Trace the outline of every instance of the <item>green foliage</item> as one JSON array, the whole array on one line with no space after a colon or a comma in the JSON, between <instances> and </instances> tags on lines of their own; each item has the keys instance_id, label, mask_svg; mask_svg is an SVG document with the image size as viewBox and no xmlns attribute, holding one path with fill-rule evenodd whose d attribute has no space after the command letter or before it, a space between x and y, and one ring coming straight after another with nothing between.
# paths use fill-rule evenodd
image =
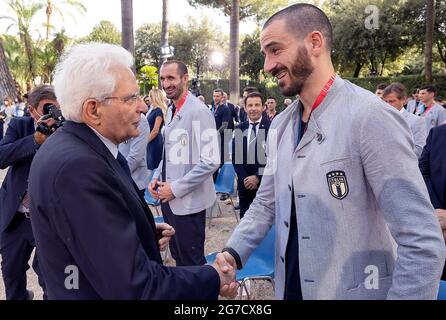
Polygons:
<instances>
[{"instance_id":1,"label":"green foliage","mask_svg":"<svg viewBox=\"0 0 446 320\"><path fill-rule=\"evenodd\" d=\"M90 34L80 40L79 42L101 42L115 44L121 45L121 32L119 32L116 26L112 22L105 20L101 20L99 24L94 27Z\"/></svg>"},{"instance_id":2,"label":"green foliage","mask_svg":"<svg viewBox=\"0 0 446 320\"><path fill-rule=\"evenodd\" d=\"M138 73L137 77L141 90L145 94L151 89L155 87L158 87L158 68L153 66L145 65L139 69L141 73Z\"/></svg>"},{"instance_id":3,"label":"green foliage","mask_svg":"<svg viewBox=\"0 0 446 320\"><path fill-rule=\"evenodd\" d=\"M259 77L262 73L264 61L264 58L260 51L260 29L258 29L252 34L246 36L242 42L241 46L240 57L240 73L249 77L254 80L259 80Z\"/></svg>"},{"instance_id":4,"label":"green foliage","mask_svg":"<svg viewBox=\"0 0 446 320\"><path fill-rule=\"evenodd\" d=\"M161 24L155 24L145 24L136 30L135 41L135 60L137 69L140 69L145 63L144 59L150 64L159 65L160 59L160 50L161 28Z\"/></svg>"},{"instance_id":5,"label":"green foliage","mask_svg":"<svg viewBox=\"0 0 446 320\"><path fill-rule=\"evenodd\" d=\"M262 21L270 16L280 8L287 6L288 2L287 0L271 0L267 1L261 0L240 0L240 20L250 17L254 17L258 21ZM222 9L225 15L229 16L231 12L231 0L188 0L189 4L195 7L202 6L206 6L219 9Z\"/></svg>"},{"instance_id":6,"label":"green foliage","mask_svg":"<svg viewBox=\"0 0 446 320\"><path fill-rule=\"evenodd\" d=\"M185 62L190 69L190 73L199 74L201 75L211 69L209 58L210 53L218 47L223 51L227 39L209 20L205 18L199 22L189 17L188 24L184 26L177 24L171 26L170 31L169 44L174 47L175 51L174 58ZM159 65L160 59L160 46L161 26L158 24L145 24L136 31L135 48L137 68L141 68L146 63Z\"/></svg>"},{"instance_id":7,"label":"green foliage","mask_svg":"<svg viewBox=\"0 0 446 320\"><path fill-rule=\"evenodd\" d=\"M327 11L333 26L334 37L333 42L333 59L341 71L349 70L353 71L352 75L357 77L363 66L368 66L370 71L374 70L380 75L384 75L386 65L389 61L393 61L407 49L410 45L409 38L410 33L405 23L405 17L400 14L400 9L403 4L401 0L357 0L355 1L343 0L331 1L327 4ZM375 5L379 10L379 20L377 21L377 28L367 28L365 24L370 13L366 13L366 8L370 5Z\"/></svg>"}]
</instances>

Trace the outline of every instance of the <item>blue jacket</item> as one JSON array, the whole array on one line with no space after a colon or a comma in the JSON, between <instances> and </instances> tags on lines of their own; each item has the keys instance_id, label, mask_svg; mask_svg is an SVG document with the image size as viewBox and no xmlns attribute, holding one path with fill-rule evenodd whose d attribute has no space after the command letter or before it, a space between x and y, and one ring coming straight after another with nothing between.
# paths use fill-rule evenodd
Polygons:
<instances>
[{"instance_id":1,"label":"blue jacket","mask_svg":"<svg viewBox=\"0 0 446 320\"><path fill-rule=\"evenodd\" d=\"M429 194L432 204L435 209L441 208L442 209L446 209L446 136L446 125L441 125L430 130L426 143L419 161L419 166L424 179L426 183Z\"/></svg>"},{"instance_id":2,"label":"blue jacket","mask_svg":"<svg viewBox=\"0 0 446 320\"><path fill-rule=\"evenodd\" d=\"M158 247L154 219L147 205L134 184L107 148L89 127L84 124L68 121L52 135L39 150L31 167L29 186L31 198L31 220L38 249L39 262L45 281L49 299L217 299L220 285L218 273L210 266L178 267L163 267ZM69 290L65 286L70 275L78 275L78 289Z\"/></svg>"},{"instance_id":3,"label":"blue jacket","mask_svg":"<svg viewBox=\"0 0 446 320\"><path fill-rule=\"evenodd\" d=\"M35 141L33 135L35 133L34 120L30 117L23 117L19 118L12 118L10 122L6 133L0 144L0 169L4 169L10 167L1 187L0 194L0 232L5 230L11 222L16 212L20 205L28 185L28 176L32 160L39 146Z\"/></svg>"}]
</instances>

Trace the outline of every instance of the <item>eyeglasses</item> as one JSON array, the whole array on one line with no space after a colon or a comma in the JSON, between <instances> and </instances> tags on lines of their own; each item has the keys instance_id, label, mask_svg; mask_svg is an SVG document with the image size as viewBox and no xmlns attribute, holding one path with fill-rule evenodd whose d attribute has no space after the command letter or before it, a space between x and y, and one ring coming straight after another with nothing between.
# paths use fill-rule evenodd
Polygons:
<instances>
[{"instance_id":1,"label":"eyeglasses","mask_svg":"<svg viewBox=\"0 0 446 320\"><path fill-rule=\"evenodd\" d=\"M138 93L136 93L129 96L121 97L114 96L106 97L101 100L104 100L117 99L126 104L131 104L131 105L135 104L138 100L143 100L143 97Z\"/></svg>"}]
</instances>

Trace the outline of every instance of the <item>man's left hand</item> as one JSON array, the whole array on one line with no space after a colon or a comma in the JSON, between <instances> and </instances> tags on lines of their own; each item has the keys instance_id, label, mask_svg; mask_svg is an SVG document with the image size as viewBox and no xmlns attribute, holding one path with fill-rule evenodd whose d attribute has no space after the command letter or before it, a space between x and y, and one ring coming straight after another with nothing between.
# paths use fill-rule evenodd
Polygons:
<instances>
[{"instance_id":1,"label":"man's left hand","mask_svg":"<svg viewBox=\"0 0 446 320\"><path fill-rule=\"evenodd\" d=\"M158 244L160 251L163 251L167 249L169 242L171 238L175 233L175 229L173 227L166 223L156 223L156 229L158 237Z\"/></svg>"},{"instance_id":2,"label":"man's left hand","mask_svg":"<svg viewBox=\"0 0 446 320\"><path fill-rule=\"evenodd\" d=\"M157 188L159 199L164 203L165 203L175 198L175 197L172 191L170 183L166 182L158 182L158 190Z\"/></svg>"},{"instance_id":3,"label":"man's left hand","mask_svg":"<svg viewBox=\"0 0 446 320\"><path fill-rule=\"evenodd\" d=\"M251 190L256 190L258 187L259 182L259 178L255 175L251 175L253 176L249 176L244 179L244 184L246 189Z\"/></svg>"}]
</instances>

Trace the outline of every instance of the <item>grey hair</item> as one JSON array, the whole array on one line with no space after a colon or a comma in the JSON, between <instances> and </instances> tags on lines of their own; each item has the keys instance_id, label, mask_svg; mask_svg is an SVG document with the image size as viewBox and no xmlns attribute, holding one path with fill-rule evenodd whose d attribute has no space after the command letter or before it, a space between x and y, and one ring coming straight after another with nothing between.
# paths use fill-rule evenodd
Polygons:
<instances>
[{"instance_id":1,"label":"grey hair","mask_svg":"<svg viewBox=\"0 0 446 320\"><path fill-rule=\"evenodd\" d=\"M75 45L65 52L56 67L54 78L54 87L57 99L61 107L63 116L68 120L77 122L81 122L82 106L85 101L89 98L94 98L101 100L115 91L118 79L113 71L117 67L132 68L134 60L131 54L120 46L109 44L94 42Z\"/></svg>"}]
</instances>

